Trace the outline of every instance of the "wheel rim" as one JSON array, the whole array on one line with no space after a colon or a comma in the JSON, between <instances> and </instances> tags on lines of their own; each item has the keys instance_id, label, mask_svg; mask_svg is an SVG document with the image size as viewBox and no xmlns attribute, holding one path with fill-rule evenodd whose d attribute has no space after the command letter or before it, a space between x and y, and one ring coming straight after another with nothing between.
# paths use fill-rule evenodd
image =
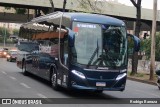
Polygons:
<instances>
[{"instance_id":1,"label":"wheel rim","mask_svg":"<svg viewBox=\"0 0 160 107\"><path fill-rule=\"evenodd\" d=\"M57 74L56 76L55 72L52 76L52 86L55 87L56 85Z\"/></svg>"}]
</instances>

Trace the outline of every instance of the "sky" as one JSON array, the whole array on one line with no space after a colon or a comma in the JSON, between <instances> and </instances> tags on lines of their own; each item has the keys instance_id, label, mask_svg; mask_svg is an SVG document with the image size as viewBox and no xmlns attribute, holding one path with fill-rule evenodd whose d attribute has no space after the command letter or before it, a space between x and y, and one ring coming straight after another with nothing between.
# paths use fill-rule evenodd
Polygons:
<instances>
[{"instance_id":1,"label":"sky","mask_svg":"<svg viewBox=\"0 0 160 107\"><path fill-rule=\"evenodd\" d=\"M153 9L153 0L142 0L142 8L146 8ZM130 5L128 6L133 6L133 5L130 0L119 0L117 1L123 4ZM158 10L160 10L160 0L156 0L158 1L158 5L157 6Z\"/></svg>"}]
</instances>

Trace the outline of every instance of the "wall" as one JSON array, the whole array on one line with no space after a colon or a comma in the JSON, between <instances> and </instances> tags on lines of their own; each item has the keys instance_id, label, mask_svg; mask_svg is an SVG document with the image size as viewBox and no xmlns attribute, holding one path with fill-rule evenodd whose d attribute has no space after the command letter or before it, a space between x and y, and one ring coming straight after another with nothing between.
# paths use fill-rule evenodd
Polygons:
<instances>
[{"instance_id":1,"label":"wall","mask_svg":"<svg viewBox=\"0 0 160 107\"><path fill-rule=\"evenodd\" d=\"M150 71L150 61L148 60L139 60L138 63L138 70L137 68L138 72L142 72L149 73ZM133 60L129 59L128 62L128 71L131 71L132 66L131 63L132 65L131 61ZM156 70L160 69L160 62L155 62L155 70Z\"/></svg>"}]
</instances>

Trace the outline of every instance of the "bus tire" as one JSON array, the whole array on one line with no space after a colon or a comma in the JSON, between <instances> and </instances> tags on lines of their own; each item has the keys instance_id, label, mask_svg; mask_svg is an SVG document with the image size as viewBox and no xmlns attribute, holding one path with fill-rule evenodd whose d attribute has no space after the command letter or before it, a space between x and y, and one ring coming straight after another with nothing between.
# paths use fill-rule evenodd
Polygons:
<instances>
[{"instance_id":1,"label":"bus tire","mask_svg":"<svg viewBox=\"0 0 160 107\"><path fill-rule=\"evenodd\" d=\"M28 74L28 72L26 70L26 66L25 61L23 61L22 66L22 71L23 75L27 76Z\"/></svg>"},{"instance_id":2,"label":"bus tire","mask_svg":"<svg viewBox=\"0 0 160 107\"><path fill-rule=\"evenodd\" d=\"M94 92L99 94L104 92L102 91L104 90L95 90Z\"/></svg>"},{"instance_id":3,"label":"bus tire","mask_svg":"<svg viewBox=\"0 0 160 107\"><path fill-rule=\"evenodd\" d=\"M53 89L55 90L59 90L59 87L57 81L57 73L53 68L53 71L51 75L51 84Z\"/></svg>"}]
</instances>

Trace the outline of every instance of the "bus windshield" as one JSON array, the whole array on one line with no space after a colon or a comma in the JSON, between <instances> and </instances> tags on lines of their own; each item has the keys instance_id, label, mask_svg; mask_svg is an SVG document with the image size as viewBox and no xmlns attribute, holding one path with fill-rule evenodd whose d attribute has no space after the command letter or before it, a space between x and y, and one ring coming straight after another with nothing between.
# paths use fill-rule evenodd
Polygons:
<instances>
[{"instance_id":1,"label":"bus windshield","mask_svg":"<svg viewBox=\"0 0 160 107\"><path fill-rule=\"evenodd\" d=\"M73 29L75 33L76 31L75 39L75 43L73 48L72 49L72 62L74 63L81 64L89 66L108 67L115 67L126 66L127 64L127 43L126 32L125 27L112 26L108 25L94 24L90 23L74 22L73 25Z\"/></svg>"}]
</instances>

